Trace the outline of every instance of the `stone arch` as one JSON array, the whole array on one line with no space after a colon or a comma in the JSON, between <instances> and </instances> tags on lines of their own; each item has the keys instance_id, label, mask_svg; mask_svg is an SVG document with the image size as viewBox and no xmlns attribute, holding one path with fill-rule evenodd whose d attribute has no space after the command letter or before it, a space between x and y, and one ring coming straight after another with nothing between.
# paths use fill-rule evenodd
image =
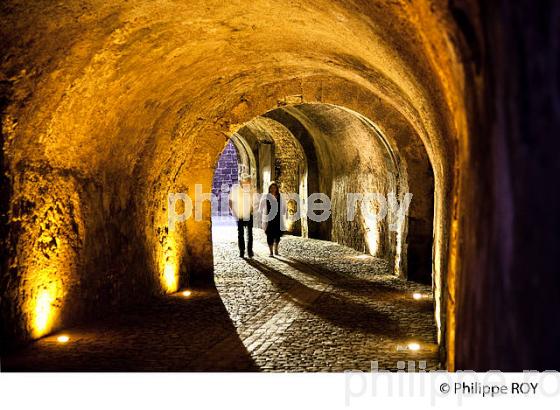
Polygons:
<instances>
[{"instance_id":1,"label":"stone arch","mask_svg":"<svg viewBox=\"0 0 560 410\"><path fill-rule=\"evenodd\" d=\"M289 104L320 102L347 107L372 119L388 137L387 128L411 128L424 144L434 168L436 190L435 279L437 299L443 294L441 286L446 267L454 157L451 139L461 140L461 102L452 98L459 87L451 70L444 67L451 43L430 32L421 35L406 13L413 15L418 7L424 26L438 19L418 5L408 5L405 13L383 6L384 19L365 18L381 11L367 5L359 12L345 4L321 8L322 4L312 4L312 11L298 10L306 16L318 17L310 47L299 43L306 28L289 20L295 6L287 4L270 13L262 4L247 4L247 16L261 15L265 9L268 23L260 27L246 27L233 6L224 7L218 19L197 3L189 7L173 2L161 4L154 15L152 6L114 2L91 13L71 4L64 12L80 23L52 33L62 12L42 4L21 11L15 4L11 21L24 14L37 16L41 21L36 32L24 24L6 24L58 43L57 52L44 59L44 42L29 42L28 50L16 36L9 36L11 46L27 50L19 58L6 62L17 92L5 116L7 165L15 194L9 199L14 218L12 249L30 250L37 237L30 217L38 212L20 204L39 203L38 196L30 193L46 185L39 175L48 173L52 183L63 182L80 187L76 198L55 190L49 203L61 204L63 214L72 214L74 218L55 218L72 252L53 257L70 268L60 274L66 278L65 292L85 308L95 305L100 282L85 291L79 284L86 274L100 268L92 261L105 260L113 289L107 299L117 295L125 304L144 295L175 289L180 281L165 289L159 283L167 276L202 278L211 264L209 206L205 208L203 220L188 222L176 234L166 231L167 195L170 191L194 193L196 182L210 190L213 164L225 142L245 122L272 109ZM33 276L37 269L25 264L33 255L26 255L19 273L39 287ZM215 45L234 43L234 47L220 47L222 58L211 61L200 56L214 55ZM114 251L120 239L139 244L138 249ZM288 22L280 43L273 32L281 21ZM26 321L9 311L10 322L17 326ZM206 30L215 34L215 41L206 42L207 35L194 36ZM85 222L84 230L74 229L70 220ZM443 55L441 59L432 53L432 39ZM205 15L204 25L187 16ZM345 32L344 39L333 34L333 26ZM105 246L96 246L95 238L106 238ZM235 19L232 31L221 23ZM102 21L105 30L89 30ZM5 293L12 294L19 289L16 283ZM394 24L403 30L382 30ZM75 317L82 317L79 307L74 308ZM375 112L386 117L379 122Z\"/></svg>"},{"instance_id":2,"label":"stone arch","mask_svg":"<svg viewBox=\"0 0 560 410\"><path fill-rule=\"evenodd\" d=\"M230 139L234 145L238 153L240 166L239 171L240 178L242 174L246 174L251 176L252 178L256 178L257 172L256 173L257 164L256 159L252 150L250 146L246 140L242 136L236 133Z\"/></svg>"},{"instance_id":3,"label":"stone arch","mask_svg":"<svg viewBox=\"0 0 560 410\"><path fill-rule=\"evenodd\" d=\"M329 110L340 110L349 114L365 124L366 129L369 129L373 140L378 140L381 144L378 149L387 153L386 163L392 163L395 184L392 190L397 194L411 191L415 199L411 207L411 225L410 234L407 242L408 227L407 218L394 234L387 233L387 224L381 226L381 236L385 238L379 255L384 255L394 259L395 272L402 276L407 276L407 260L412 260L412 271L410 277L416 280L431 281L431 268L433 208L434 189L431 165L421 142L410 137L412 133L410 128L404 132L398 128L388 129L389 132L401 132L400 141L394 137L390 143L382 132L370 119L348 108L316 102L291 105L284 105L266 112L264 116L282 124L290 131L290 136L295 138L302 146L306 154L307 163L311 159L312 167L308 174L312 180L309 185L316 187L316 192L326 192L330 194L330 188L326 186L319 187L317 164L317 138L309 129L313 127L301 110L322 107L333 107ZM244 134L246 139L252 141L252 150L256 153L259 139L268 143L273 143L272 133L266 130L266 124L260 124L261 132L255 130L255 126L249 126L257 120L250 120L238 133ZM323 224L324 232L317 237L331 240L332 229L329 224ZM360 250L360 246L345 240L343 235L339 240ZM418 259L421 259L424 270L418 273ZM335 163L330 156L322 161L330 164ZM339 232L353 231L348 227L342 227ZM409 244L411 249L409 256L407 252ZM393 252L389 256L383 252ZM371 143L366 141L364 147ZM322 121L315 119L318 124Z\"/></svg>"},{"instance_id":4,"label":"stone arch","mask_svg":"<svg viewBox=\"0 0 560 410\"><path fill-rule=\"evenodd\" d=\"M443 239L447 234L448 209L441 205L448 200L450 177L444 170L452 160L449 156L443 157L436 153L441 148L436 137L428 135L426 120L416 117L416 111L406 112L411 108L408 102L400 100L401 106L396 106L390 97L398 91L394 88L389 95L380 96L361 81L320 75L303 79L297 78L267 84L244 93L238 100L232 99L229 110L222 107L219 113L220 120L210 124L200 121L194 125L186 123L184 117L176 128L175 143L169 144L166 140L159 141L166 144L161 148L151 147L152 153L158 153L155 157L151 154L144 156L145 163L142 168L147 171L152 167L161 167L163 161L171 171L161 176L168 181L157 181L152 187L173 186L184 187L189 192L189 186L202 182L203 189L211 184L213 169L203 158L211 158L211 164L218 157L224 140L234 134L253 118L290 105L307 104L329 104L345 108L361 114L380 126L380 130L394 148L413 144L425 150L434 170L436 202L435 206L434 253L433 263L436 316L439 331L437 337L442 338L444 319L440 316L446 295L442 292L445 282L442 268L447 261L445 257L447 244ZM189 272L190 284L202 286L212 282L212 253L209 216L210 208L209 204L203 213L207 219L198 222L188 221L185 227L186 234L175 243L184 241L184 266L180 271ZM142 197L160 198L163 194L156 190ZM163 227L166 223L166 207L158 218ZM438 136L445 125L445 120L437 127L431 129ZM195 143L191 135L198 135L196 154L191 151ZM144 204L144 208L150 210L159 208L152 204ZM190 169L188 174L182 174L181 169ZM439 161L432 162L434 155ZM196 174L196 182L191 176ZM147 178L153 178L148 172ZM194 237L196 241L188 240Z\"/></svg>"},{"instance_id":5,"label":"stone arch","mask_svg":"<svg viewBox=\"0 0 560 410\"><path fill-rule=\"evenodd\" d=\"M306 215L308 161L306 153L296 137L285 127L280 123L260 115L244 125L238 132L245 136L247 140L255 141L254 150L260 164L257 180L262 180L258 186L260 192L266 192L269 181L274 180L279 184L281 191L287 194L295 194L299 196L300 200L293 199L292 202L297 203L292 211L297 210L299 201L300 214L303 207L303 215ZM287 232L307 237L307 218L287 222ZM267 163L268 177L264 177L263 163Z\"/></svg>"}]
</instances>

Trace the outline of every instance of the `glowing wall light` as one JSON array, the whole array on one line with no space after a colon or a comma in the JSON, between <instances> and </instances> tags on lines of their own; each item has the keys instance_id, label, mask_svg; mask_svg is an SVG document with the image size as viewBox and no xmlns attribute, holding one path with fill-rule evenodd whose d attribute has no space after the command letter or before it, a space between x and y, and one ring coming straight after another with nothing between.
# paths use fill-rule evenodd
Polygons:
<instances>
[{"instance_id":1,"label":"glowing wall light","mask_svg":"<svg viewBox=\"0 0 560 410\"><path fill-rule=\"evenodd\" d=\"M34 339L45 336L63 324L66 296L75 289L79 283L80 274L78 270L76 247L71 245L66 236L60 233L67 231L67 224L71 219L77 226L71 225L78 229L80 236L84 228L80 212L80 207L77 196L65 197L74 190L73 186L67 186L55 184L52 194L43 203L42 208L34 210L36 215L41 215L37 222L37 229L30 230L30 235L39 234L34 239L34 246L28 246L26 242L22 244L21 275L18 285L23 300L21 306L26 335ZM35 194L37 187L33 185L21 190L23 194ZM67 203L71 203L75 212L72 217L67 212ZM54 199L64 190L63 198Z\"/></svg>"},{"instance_id":2,"label":"glowing wall light","mask_svg":"<svg viewBox=\"0 0 560 410\"><path fill-rule=\"evenodd\" d=\"M170 293L174 293L178 291L178 285L179 281L178 272L178 262L175 251L176 245L175 239L171 236L167 236L164 241L163 259L163 263L161 277L161 283L165 292Z\"/></svg>"},{"instance_id":3,"label":"glowing wall light","mask_svg":"<svg viewBox=\"0 0 560 410\"><path fill-rule=\"evenodd\" d=\"M398 229L397 234L395 254L395 257L394 272L397 276L401 276L403 267L402 264L402 246L403 248L402 226L402 222L397 229Z\"/></svg>"},{"instance_id":4,"label":"glowing wall light","mask_svg":"<svg viewBox=\"0 0 560 410\"><path fill-rule=\"evenodd\" d=\"M171 293L176 291L178 286L178 281L177 270L175 264L169 261L165 263L164 273L163 275L164 285L166 290Z\"/></svg>"},{"instance_id":5,"label":"glowing wall light","mask_svg":"<svg viewBox=\"0 0 560 410\"><path fill-rule=\"evenodd\" d=\"M379 247L379 241L380 239L377 230L376 226L371 227L366 225L364 227L366 233L365 236L366 241L369 253L372 255L377 255Z\"/></svg>"},{"instance_id":6,"label":"glowing wall light","mask_svg":"<svg viewBox=\"0 0 560 410\"><path fill-rule=\"evenodd\" d=\"M62 283L57 276L57 271L52 268L35 271L30 275L27 283L30 288L28 290L32 296L28 303L27 312L31 329L31 334L33 338L39 338L51 332L59 315L63 296L62 287Z\"/></svg>"},{"instance_id":7,"label":"glowing wall light","mask_svg":"<svg viewBox=\"0 0 560 410\"><path fill-rule=\"evenodd\" d=\"M423 295L420 293L415 293L414 292L413 297L415 300L419 300L423 298Z\"/></svg>"},{"instance_id":8,"label":"glowing wall light","mask_svg":"<svg viewBox=\"0 0 560 410\"><path fill-rule=\"evenodd\" d=\"M56 299L56 291L52 287L49 289L41 289L39 292L35 302L33 328L34 337L40 337L47 333L51 329L53 318L53 305Z\"/></svg>"},{"instance_id":9,"label":"glowing wall light","mask_svg":"<svg viewBox=\"0 0 560 410\"><path fill-rule=\"evenodd\" d=\"M408 347L408 349L412 351L416 351L420 350L420 345L417 343L409 343L407 347Z\"/></svg>"}]
</instances>

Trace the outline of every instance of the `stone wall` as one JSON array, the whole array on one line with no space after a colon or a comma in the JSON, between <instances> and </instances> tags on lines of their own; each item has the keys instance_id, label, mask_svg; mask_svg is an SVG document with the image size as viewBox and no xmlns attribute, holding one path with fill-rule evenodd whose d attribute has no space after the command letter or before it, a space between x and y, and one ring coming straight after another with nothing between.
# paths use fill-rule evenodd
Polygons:
<instances>
[{"instance_id":1,"label":"stone wall","mask_svg":"<svg viewBox=\"0 0 560 410\"><path fill-rule=\"evenodd\" d=\"M456 285L457 292L456 368L484 371L495 369L510 371L560 369L558 342L560 338L560 282L558 252L560 245L560 223L558 179L560 172L559 150L560 110L560 3L555 1L542 2L497 0L492 2L455 2L454 15L463 32L464 54L470 56L467 73L469 84L485 84L470 89L472 139L471 144L471 161L461 165L462 194L458 203L458 220L464 241L458 256L460 271Z\"/></svg>"},{"instance_id":2,"label":"stone wall","mask_svg":"<svg viewBox=\"0 0 560 410\"><path fill-rule=\"evenodd\" d=\"M136 212L133 201L126 189L106 186L102 188L96 181L71 172L61 172L42 164L26 167L21 177L13 181L13 205L10 210L11 220L11 234L3 244L5 251L12 255L11 263L2 279L2 296L0 300L2 319L2 333L12 337L2 339L2 349L9 349L28 339L41 337L64 326L69 326L81 320L102 316L143 299L147 300L162 290L146 263L150 259L134 220Z\"/></svg>"}]
</instances>

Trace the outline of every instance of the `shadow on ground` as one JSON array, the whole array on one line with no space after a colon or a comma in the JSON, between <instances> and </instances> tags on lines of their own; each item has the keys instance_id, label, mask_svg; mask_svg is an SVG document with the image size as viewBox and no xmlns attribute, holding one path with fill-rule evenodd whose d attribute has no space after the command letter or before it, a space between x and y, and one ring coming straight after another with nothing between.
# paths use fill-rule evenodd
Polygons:
<instances>
[{"instance_id":1,"label":"shadow on ground","mask_svg":"<svg viewBox=\"0 0 560 410\"><path fill-rule=\"evenodd\" d=\"M401 337L398 324L394 319L384 312L377 310L374 306L360 303L350 299L341 294L332 293L327 290L316 290L261 262L255 259L246 261L252 266L263 274L281 291L283 296L308 311L324 319L337 326L353 330L376 334L383 334L394 337ZM298 270L303 271L301 265Z\"/></svg>"},{"instance_id":2,"label":"shadow on ground","mask_svg":"<svg viewBox=\"0 0 560 410\"><path fill-rule=\"evenodd\" d=\"M91 324L70 329L64 332L72 339L66 344L57 343L56 336L44 338L9 356L2 358L1 367L3 371L204 371L255 371L259 370L242 343L216 290L194 292L190 299L175 295L157 300ZM219 343L226 354L217 359L205 357L206 352Z\"/></svg>"}]
</instances>

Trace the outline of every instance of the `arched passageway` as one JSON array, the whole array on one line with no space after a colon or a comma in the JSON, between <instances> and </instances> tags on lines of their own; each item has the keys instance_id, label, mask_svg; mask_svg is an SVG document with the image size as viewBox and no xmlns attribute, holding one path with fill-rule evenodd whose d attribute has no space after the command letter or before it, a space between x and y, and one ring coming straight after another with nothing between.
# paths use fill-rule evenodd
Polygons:
<instances>
[{"instance_id":1,"label":"arched passageway","mask_svg":"<svg viewBox=\"0 0 560 410\"><path fill-rule=\"evenodd\" d=\"M244 345L258 368L266 370L342 370L352 362L355 369L368 370L373 356L385 367L412 357L407 345L420 342L429 369L439 367L430 287L405 281L408 214L400 223L387 219L375 221L367 219L358 202L353 220L347 218L350 196L356 193L394 193L396 197L411 190L420 197L433 194L433 185L420 178L408 178L408 170L424 169L424 177L429 176L431 168L421 142L406 141L407 146L394 149L370 120L348 109L326 104L300 104L274 109L243 124L233 136L237 143L227 142L216 163L213 185L225 175L246 173L247 167L236 158L251 156L255 162L252 184L258 193L266 192L270 180L278 181L283 195L296 194L299 213L307 214L310 194L325 192L332 202L329 218L317 221L305 216L298 218L304 227L303 231L291 230L281 239L280 256L270 259L259 221L254 230L254 258L240 258L237 246L237 227L228 210L220 215L213 211L213 252L215 281L218 293ZM224 343L220 343L196 362L210 362L223 355ZM413 216L431 222L433 214L430 209L422 216L415 204ZM336 346L318 357L310 353L318 346ZM431 245L424 258L431 262ZM315 225L310 238L306 226ZM414 300L413 294L421 295L421 300ZM255 210L255 221L261 219ZM229 363L230 369L236 369L235 364ZM432 277L428 270L428 286ZM363 349L355 349L361 345L368 345ZM310 193L307 186L315 187Z\"/></svg>"},{"instance_id":2,"label":"arched passageway","mask_svg":"<svg viewBox=\"0 0 560 410\"><path fill-rule=\"evenodd\" d=\"M554 272L558 214L539 193L549 176L557 174L556 144L543 138L558 127L558 103L555 25L558 5L536 6L530 2L392 2L260 0L216 5L203 1L186 2L69 1L62 4L41 0L29 4L8 0L1 4L3 44L0 81L2 120L0 163L2 177L0 204L2 349L10 352L37 340L41 349L58 332L155 299L154 310L141 312L158 328L164 316L190 319L171 339L182 340L212 319L222 325L215 332L248 368L254 368L226 307L215 293L211 204L202 195L212 192L216 161L229 140L235 145L239 161L259 180L260 190L275 173L286 187L296 187L302 194L325 193L332 199L332 217L320 223L304 219L294 226L293 247L329 240L337 269L344 270L345 253L357 252L387 263L383 276L407 288L429 283L440 365L449 369L541 367L555 347L548 331L560 328L539 318L558 310L558 279ZM359 210L352 221L343 217L344 200L351 191L396 193L400 204L403 193L413 193L408 217L399 221L367 219ZM317 289L304 283L315 271L327 278L324 266L301 273L301 264L311 265L294 253L289 278L279 277L277 266L264 267L268 283L281 296L295 288L294 304L304 306ZM193 198L193 217L172 225L168 214L185 212L183 194ZM359 287L337 276L324 286ZM537 318L526 312L525 300L538 300ZM176 293L188 287L197 297L187 302ZM199 308L216 314L194 320L190 315ZM310 309L316 318L332 319L327 311ZM180 341L176 350L186 355L196 353ZM284 146L275 158L272 148Z\"/></svg>"},{"instance_id":3,"label":"arched passageway","mask_svg":"<svg viewBox=\"0 0 560 410\"><path fill-rule=\"evenodd\" d=\"M250 121L241 127L234 137L240 147L247 147L251 156L256 164L253 183L259 193L265 193L271 180L276 180L286 195L294 195L292 214L287 231L307 237L334 241L365 253L390 260L393 272L398 276L431 283L434 189L432 168L424 146L418 136L403 133L386 138L372 121L362 115L345 108L329 104L300 104L274 109ZM309 212L309 200L323 202L319 197L323 193L328 201L328 215L321 219L321 212ZM217 163L229 152L229 142ZM380 200L367 197L374 194L383 196ZM238 173L242 174L244 165L240 165ZM246 152L246 148L240 148L237 152ZM409 274L408 260L411 266Z\"/></svg>"}]
</instances>

